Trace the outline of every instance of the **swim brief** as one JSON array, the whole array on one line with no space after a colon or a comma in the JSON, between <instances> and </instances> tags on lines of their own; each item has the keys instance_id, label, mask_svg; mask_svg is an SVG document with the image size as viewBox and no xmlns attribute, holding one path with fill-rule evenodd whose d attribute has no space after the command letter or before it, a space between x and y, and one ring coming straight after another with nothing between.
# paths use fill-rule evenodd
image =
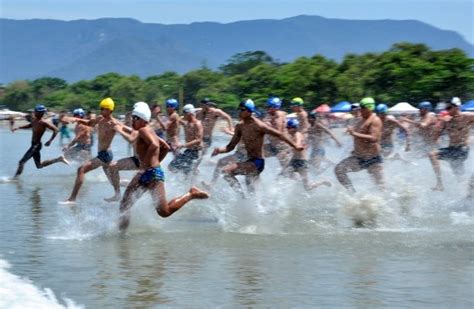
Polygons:
<instances>
[{"instance_id":1,"label":"swim brief","mask_svg":"<svg viewBox=\"0 0 474 309\"><path fill-rule=\"evenodd\" d=\"M359 165L361 169L366 169L375 164L383 163L383 160L381 156L379 155L376 156L369 159L357 158L358 162Z\"/></svg>"},{"instance_id":2,"label":"swim brief","mask_svg":"<svg viewBox=\"0 0 474 309\"><path fill-rule=\"evenodd\" d=\"M160 166L156 167L153 167L146 169L140 177L139 182L139 184L144 185L148 185L154 182L165 181L165 176L164 172L161 168Z\"/></svg>"},{"instance_id":3,"label":"swim brief","mask_svg":"<svg viewBox=\"0 0 474 309\"><path fill-rule=\"evenodd\" d=\"M289 166L293 168L295 170L305 170L309 167L308 166L307 160L301 159L291 159L290 163L289 161Z\"/></svg>"},{"instance_id":4,"label":"swim brief","mask_svg":"<svg viewBox=\"0 0 474 309\"><path fill-rule=\"evenodd\" d=\"M108 150L109 151L99 151L97 157L99 160L106 164L109 164L113 159L113 155L112 151Z\"/></svg>"},{"instance_id":5,"label":"swim brief","mask_svg":"<svg viewBox=\"0 0 474 309\"><path fill-rule=\"evenodd\" d=\"M443 148L438 149L438 159L440 160L455 161L464 161L467 159L469 151L469 147L462 145L458 146L451 146Z\"/></svg>"},{"instance_id":6,"label":"swim brief","mask_svg":"<svg viewBox=\"0 0 474 309\"><path fill-rule=\"evenodd\" d=\"M265 160L261 158L257 158L253 159L248 159L247 162L251 162L254 163L258 172L259 173L260 173L264 170L265 164Z\"/></svg>"}]
</instances>

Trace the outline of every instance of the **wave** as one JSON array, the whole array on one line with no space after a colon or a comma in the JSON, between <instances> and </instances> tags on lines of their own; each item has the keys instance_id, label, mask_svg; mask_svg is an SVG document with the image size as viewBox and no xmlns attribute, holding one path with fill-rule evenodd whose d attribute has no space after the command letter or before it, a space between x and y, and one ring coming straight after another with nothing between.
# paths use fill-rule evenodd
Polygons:
<instances>
[{"instance_id":1,"label":"wave","mask_svg":"<svg viewBox=\"0 0 474 309\"><path fill-rule=\"evenodd\" d=\"M64 304L60 303L51 289L47 288L42 289L37 287L27 278L21 278L9 272L10 264L6 261L0 259L0 308L22 309L25 308L47 309L64 308L84 308L84 306L78 305L72 300L67 298L63 299Z\"/></svg>"}]
</instances>

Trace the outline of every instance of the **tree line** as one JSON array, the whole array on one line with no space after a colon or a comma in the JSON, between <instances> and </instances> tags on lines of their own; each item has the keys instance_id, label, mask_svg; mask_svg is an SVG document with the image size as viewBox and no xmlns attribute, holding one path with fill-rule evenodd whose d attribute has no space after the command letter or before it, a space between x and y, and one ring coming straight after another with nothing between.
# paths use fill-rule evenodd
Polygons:
<instances>
[{"instance_id":1,"label":"tree line","mask_svg":"<svg viewBox=\"0 0 474 309\"><path fill-rule=\"evenodd\" d=\"M433 102L439 102L453 96L458 96L465 100L474 98L474 59L470 58L461 49L454 49L434 51L422 44L399 43L393 45L389 50L379 53L349 54L339 63L319 55L298 58L290 63L279 62L263 51L252 51L236 54L215 71L205 66L181 75L174 72L169 72L144 78L134 75L126 76L115 73L102 74L91 80L83 80L69 84L63 79L52 77L44 77L33 80L19 80L0 87L0 103L11 109L26 111L38 103L44 104L51 110L70 110L79 107L89 110L96 110L101 98L112 97L115 101L118 112L128 111L136 101L144 101L150 104L159 104L172 97L180 100L181 106L188 103L195 104L205 97L209 97L225 110L234 110L237 104L244 98L250 98L262 107L269 96L278 96L286 100L296 97L302 97L310 108L326 103L332 105L342 100L356 102L366 96L374 97L377 102L384 102L390 106L402 101L416 103L426 100Z\"/></svg>"}]
</instances>

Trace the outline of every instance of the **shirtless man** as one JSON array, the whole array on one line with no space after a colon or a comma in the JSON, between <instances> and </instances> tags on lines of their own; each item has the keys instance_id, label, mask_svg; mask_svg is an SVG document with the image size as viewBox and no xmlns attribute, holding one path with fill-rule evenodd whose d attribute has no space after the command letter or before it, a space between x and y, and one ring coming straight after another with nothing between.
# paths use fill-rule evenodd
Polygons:
<instances>
[{"instance_id":1,"label":"shirtless man","mask_svg":"<svg viewBox=\"0 0 474 309\"><path fill-rule=\"evenodd\" d=\"M75 129L75 136L73 140L63 148L64 156L68 159L78 159L78 158L82 160L90 158L92 143L91 135L93 129L86 125L81 123L77 123ZM78 108L73 111L73 116L80 119L84 119L85 113L82 108Z\"/></svg>"},{"instance_id":2,"label":"shirtless man","mask_svg":"<svg viewBox=\"0 0 474 309\"><path fill-rule=\"evenodd\" d=\"M114 127L117 121L112 115L115 104L111 98L106 98L101 101L99 106L101 111L100 116L94 119L90 120L67 117L63 120L68 121L82 123L91 127L98 126L97 132L98 136L98 156L82 164L78 169L74 187L69 198L64 203L74 203L85 178L85 174L101 166L110 181L109 166L113 159L113 155L111 149L111 144L116 132L115 131Z\"/></svg>"},{"instance_id":3,"label":"shirtless man","mask_svg":"<svg viewBox=\"0 0 474 309\"><path fill-rule=\"evenodd\" d=\"M286 167L285 167L282 173L284 175L287 171L291 173L297 173L301 176L305 190L310 191L322 185L331 186L331 182L325 181L314 183L309 183L308 172L307 173L308 167L307 153L306 148L302 150L294 150L293 156ZM303 134L298 131L299 123L297 119L289 119L286 124L287 131L290 137L297 147L304 147L304 143Z\"/></svg>"},{"instance_id":4,"label":"shirtless man","mask_svg":"<svg viewBox=\"0 0 474 309\"><path fill-rule=\"evenodd\" d=\"M308 130L308 143L312 148L309 162L320 172L320 166L322 161L326 161L331 164L335 164L330 160L325 157L325 150L323 145L324 139L324 135L326 134L334 140L338 147L343 146L340 142L330 130L319 121L319 115L316 111L312 111L309 116L309 120L310 126Z\"/></svg>"},{"instance_id":5,"label":"shirtless man","mask_svg":"<svg viewBox=\"0 0 474 309\"><path fill-rule=\"evenodd\" d=\"M382 121L373 112L375 105L375 101L371 98L365 98L360 101L361 111L361 119L354 128L348 126L347 132L354 137L354 149L351 156L338 163L335 168L335 173L338 180L344 187L352 192L356 192L347 174L349 172L356 172L367 169L368 173L372 176L379 187L383 188L384 184L383 175L383 171L380 141L382 132Z\"/></svg>"},{"instance_id":6,"label":"shirtless man","mask_svg":"<svg viewBox=\"0 0 474 309\"><path fill-rule=\"evenodd\" d=\"M432 111L431 113L432 107L431 102L425 101L418 104L420 119L419 121L415 121L408 118L404 118L405 121L414 125L416 129L412 137L417 138L415 143L416 150L420 155L426 156L435 149L437 145L436 130L437 119L435 114Z\"/></svg>"},{"instance_id":7,"label":"shirtless man","mask_svg":"<svg viewBox=\"0 0 474 309\"><path fill-rule=\"evenodd\" d=\"M221 118L226 120L228 126L228 130L232 130L233 128L231 116L226 113L220 109L216 108L216 104L208 98L204 98L200 103L202 109L196 113L196 118L201 121L203 128L203 154L206 154L207 149L211 146L212 142L212 137L213 131L218 119Z\"/></svg>"},{"instance_id":8,"label":"shirtless man","mask_svg":"<svg viewBox=\"0 0 474 309\"><path fill-rule=\"evenodd\" d=\"M161 138L163 139L164 137L164 131L158 120L159 117L161 121L161 109L160 105L156 104L152 106L151 111L151 120L150 125L154 130L156 135Z\"/></svg>"},{"instance_id":9,"label":"shirtless man","mask_svg":"<svg viewBox=\"0 0 474 309\"><path fill-rule=\"evenodd\" d=\"M470 129L474 122L474 113L470 112L460 112L461 100L455 96L446 108L451 118L450 120L444 122L441 130L437 131L437 137L438 139L443 130L446 130L449 138L449 147L441 148L436 151L431 152L429 157L435 173L437 182L433 190L443 191L444 187L442 182L440 164L439 160L445 160L449 162L454 173L458 176L462 175L464 172L464 161L468 158L469 147L468 142Z\"/></svg>"},{"instance_id":10,"label":"shirtless man","mask_svg":"<svg viewBox=\"0 0 474 309\"><path fill-rule=\"evenodd\" d=\"M215 168L214 169L212 178L210 182L201 181L201 183L207 190L211 190L214 185L217 181L222 172L222 169L226 166L232 163L242 162L246 160L247 158L245 146L241 140L236 147L235 152L218 160ZM233 130L224 130L224 132L232 136L234 135L235 131Z\"/></svg>"},{"instance_id":11,"label":"shirtless man","mask_svg":"<svg viewBox=\"0 0 474 309\"><path fill-rule=\"evenodd\" d=\"M133 117L133 128L138 134L129 134L122 130L123 126L117 125L116 130L130 142L135 145L136 150L140 163L140 171L136 174L127 187L120 205L121 217L120 215L119 229L123 231L128 227L130 219L130 209L138 198L145 192L150 192L154 203L157 214L162 217L168 217L178 210L188 202L194 199L205 199L210 196L206 192L202 191L195 187L191 187L189 191L183 195L173 199L169 202L167 201L164 183L165 177L163 170L161 168L160 163L167 154L169 147L166 142L159 138L148 124L151 116L151 112L148 106L140 105L136 105L132 113Z\"/></svg>"},{"instance_id":12,"label":"shirtless man","mask_svg":"<svg viewBox=\"0 0 474 309\"><path fill-rule=\"evenodd\" d=\"M382 153L385 158L389 157L392 153L394 149L394 145L392 136L395 128L397 127L401 129L406 135L406 146L405 151L410 151L410 136L408 130L397 120L392 116L387 114L388 110L388 106L385 104L378 104L375 109L375 112L382 122L382 135L380 143L381 143Z\"/></svg>"},{"instance_id":13,"label":"shirtless man","mask_svg":"<svg viewBox=\"0 0 474 309\"><path fill-rule=\"evenodd\" d=\"M136 154L136 149L135 145L131 144L133 151L133 156L127 157L111 163L109 167L109 171L110 179L112 185L114 189L114 196L104 199L105 201L110 202L121 201L120 176L119 172L126 170L139 170L140 166L140 162ZM116 132L125 132L128 138L129 134L134 141L139 131L135 131L130 127L117 121L115 128ZM138 102L134 104L134 109L138 109L149 110L148 104L144 102ZM132 113L130 113L130 119L132 122ZM151 118L147 121L150 122ZM153 115L152 111L150 115Z\"/></svg>"},{"instance_id":14,"label":"shirtless man","mask_svg":"<svg viewBox=\"0 0 474 309\"><path fill-rule=\"evenodd\" d=\"M242 138L247 152L248 161L242 162L232 163L223 168L225 178L234 189L244 195L240 184L236 177L238 175L245 175L246 181L250 191L254 191L253 183L258 179L259 175L264 170L263 147L264 138L265 134L270 134L279 138L298 150L303 150L305 147L298 146L286 135L270 127L260 120L251 115L255 110L255 106L252 100L246 99L239 104L239 116L242 121L236 125L234 135L227 146L214 149L212 156L232 151Z\"/></svg>"},{"instance_id":15,"label":"shirtless man","mask_svg":"<svg viewBox=\"0 0 474 309\"><path fill-rule=\"evenodd\" d=\"M180 119L177 110L179 105L177 99L168 99L165 103L167 111L168 116L168 120L165 124L162 120L161 117L157 117L156 119L161 127L166 133L166 141L170 147L171 151L173 152L176 157L177 153L177 146L179 143L179 129Z\"/></svg>"},{"instance_id":16,"label":"shirtless man","mask_svg":"<svg viewBox=\"0 0 474 309\"><path fill-rule=\"evenodd\" d=\"M17 179L22 172L26 162L33 157L35 164L38 169L45 167L58 162L62 162L66 164L70 164L63 156L50 160L41 161L41 156L40 151L42 147L41 139L47 129L54 131L51 137L45 144L48 148L56 136L58 132L58 128L46 121L42 119L47 110L44 105L38 104L34 110L34 118L31 122L26 125L16 128L12 128L11 131L14 132L19 129L25 129L32 128L32 139L31 146L24 155L20 161L16 172L13 178Z\"/></svg>"},{"instance_id":17,"label":"shirtless man","mask_svg":"<svg viewBox=\"0 0 474 309\"><path fill-rule=\"evenodd\" d=\"M177 144L176 149L186 148L184 152L179 154L170 162L168 167L171 172L183 171L186 176L195 169L195 165L202 154L203 134L203 124L196 118L194 105L188 104L183 107L184 119L185 144Z\"/></svg>"},{"instance_id":18,"label":"shirtless man","mask_svg":"<svg viewBox=\"0 0 474 309\"><path fill-rule=\"evenodd\" d=\"M305 111L303 107L304 103L303 99L299 97L296 97L291 100L290 105L293 112L297 114L297 119L299 122L299 132L303 133L306 142L307 135L307 132L310 126L308 119L308 115L306 111Z\"/></svg>"},{"instance_id":19,"label":"shirtless man","mask_svg":"<svg viewBox=\"0 0 474 309\"><path fill-rule=\"evenodd\" d=\"M267 106L267 117L264 118L263 121L276 130L284 134L286 133L286 117L287 113L283 111L279 110L282 102L280 98L276 97L272 97L267 100L266 108ZM275 156L278 160L280 162L280 166L283 167L287 166L289 161L290 155L290 150L287 144L280 139L271 135L267 137L269 142L264 144L264 158Z\"/></svg>"}]
</instances>

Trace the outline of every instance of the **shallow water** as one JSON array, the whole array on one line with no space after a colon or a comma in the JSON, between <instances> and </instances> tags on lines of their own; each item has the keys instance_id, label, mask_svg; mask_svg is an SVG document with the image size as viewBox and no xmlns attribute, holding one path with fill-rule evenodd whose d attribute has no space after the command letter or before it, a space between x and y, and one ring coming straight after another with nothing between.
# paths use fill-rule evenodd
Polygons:
<instances>
[{"instance_id":1,"label":"shallow water","mask_svg":"<svg viewBox=\"0 0 474 309\"><path fill-rule=\"evenodd\" d=\"M7 178L14 174L17 162L29 146L31 133L26 131L11 133L3 129L0 133L1 158L0 171L0 258L11 263L10 273L28 278L40 289L50 288L63 305L69 300L89 308L121 307L315 307L472 307L474 286L474 219L471 205L464 199L468 185L464 182L473 172L473 152L466 163L466 179L456 180L446 163L441 164L446 187L445 193L431 192L430 187L434 185L434 175L427 159L415 160L416 165L397 161L384 163L389 193L377 193L366 172L350 174L358 193L351 197L336 182L331 168L319 176L311 175L312 179L325 178L335 182L332 188L321 187L310 193L305 192L297 181L277 179L278 164L273 158L269 159L261 180L259 194L243 201L220 179L209 200L192 202L170 218L162 219L156 215L147 196L138 201L132 212L132 223L126 235L117 233L118 204L103 202L114 192L100 169L88 174L76 207L58 205L71 191L77 166L69 167L57 164L38 171L29 160L19 183L8 182ZM179 177L167 173L166 189L169 199L186 191L189 185ZM345 157L352 146L351 140L345 136L346 148L327 148L327 155L336 162ZM208 180L217 159L206 156L201 168L200 180ZM115 158L128 156L126 143L117 135L113 147ZM53 146L42 148L43 159L59 155L59 142L55 141ZM354 220L366 222L371 219L375 222L372 227L354 228ZM216 137L216 145L224 144L228 137ZM123 172L121 177L129 179L134 172Z\"/></svg>"}]
</instances>

